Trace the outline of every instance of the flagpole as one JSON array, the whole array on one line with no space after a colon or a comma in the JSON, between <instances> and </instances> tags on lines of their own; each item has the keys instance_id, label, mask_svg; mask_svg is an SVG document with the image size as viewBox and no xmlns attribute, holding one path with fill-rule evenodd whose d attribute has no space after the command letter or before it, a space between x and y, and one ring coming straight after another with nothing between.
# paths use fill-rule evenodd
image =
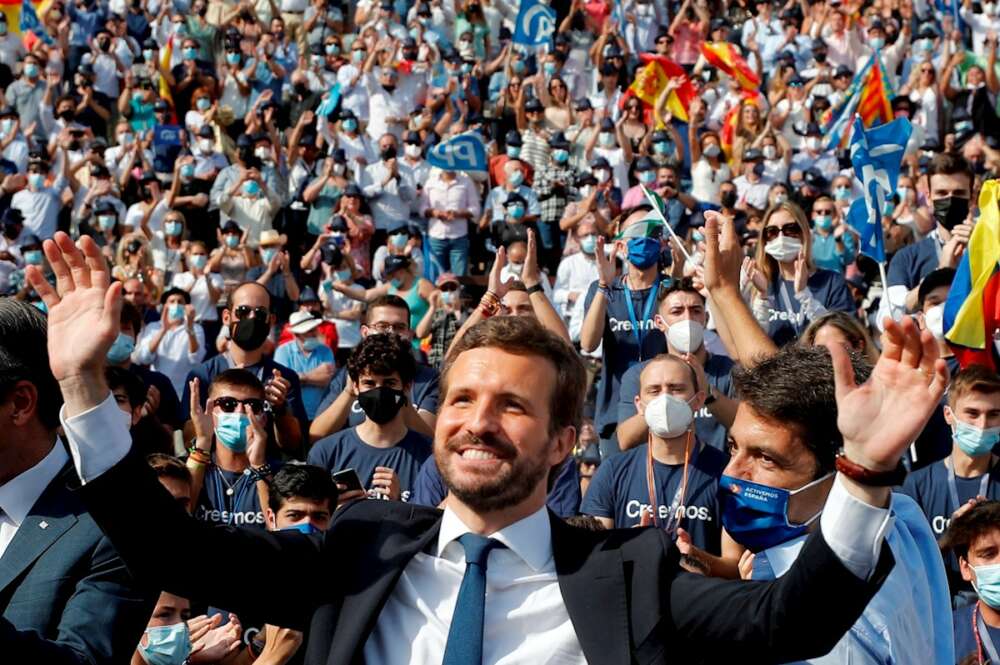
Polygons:
<instances>
[{"instance_id":1,"label":"flagpole","mask_svg":"<svg viewBox=\"0 0 1000 665\"><path fill-rule=\"evenodd\" d=\"M652 207L664 224L673 238L677 246L687 261L690 261L692 257L685 248L684 244L674 230L662 212L651 197L649 192L643 184L638 185L641 187L647 199L653 204Z\"/></svg>"},{"instance_id":2,"label":"flagpole","mask_svg":"<svg viewBox=\"0 0 1000 665\"><path fill-rule=\"evenodd\" d=\"M886 269L884 260L878 262L880 276L882 287L882 298L886 299L888 309L890 316L894 321L897 320L895 315L894 306L888 292L888 287Z\"/></svg>"}]
</instances>

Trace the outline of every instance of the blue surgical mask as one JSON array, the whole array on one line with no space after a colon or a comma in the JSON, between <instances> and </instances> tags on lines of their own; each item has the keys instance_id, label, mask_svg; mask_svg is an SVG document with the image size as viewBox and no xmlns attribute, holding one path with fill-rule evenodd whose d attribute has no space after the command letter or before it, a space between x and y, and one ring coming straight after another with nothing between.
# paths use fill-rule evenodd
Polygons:
<instances>
[{"instance_id":1,"label":"blue surgical mask","mask_svg":"<svg viewBox=\"0 0 1000 665\"><path fill-rule=\"evenodd\" d=\"M340 52L340 46L334 43L326 45L324 50L327 55L338 55Z\"/></svg>"},{"instance_id":2,"label":"blue surgical mask","mask_svg":"<svg viewBox=\"0 0 1000 665\"><path fill-rule=\"evenodd\" d=\"M793 539L806 533L810 524L819 517L819 512L803 524L790 524L788 517L788 503L791 496L825 480L829 475L816 480L794 491L770 486L736 478L723 474L718 482L723 526L728 534L737 542L756 553Z\"/></svg>"},{"instance_id":3,"label":"blue surgical mask","mask_svg":"<svg viewBox=\"0 0 1000 665\"><path fill-rule=\"evenodd\" d=\"M580 239L580 246L583 253L590 255L596 251L597 235L591 234Z\"/></svg>"},{"instance_id":4,"label":"blue surgical mask","mask_svg":"<svg viewBox=\"0 0 1000 665\"><path fill-rule=\"evenodd\" d=\"M321 346L325 346L322 341L315 337L311 337L304 339L302 345L304 350L308 352L314 351Z\"/></svg>"},{"instance_id":5,"label":"blue surgical mask","mask_svg":"<svg viewBox=\"0 0 1000 665\"><path fill-rule=\"evenodd\" d=\"M353 62L357 63L365 62L364 61L366 57L366 52L363 50L354 50L352 54Z\"/></svg>"},{"instance_id":6,"label":"blue surgical mask","mask_svg":"<svg viewBox=\"0 0 1000 665\"><path fill-rule=\"evenodd\" d=\"M225 237L225 244L230 248L235 248L239 246L240 240L240 236L233 234L227 234Z\"/></svg>"},{"instance_id":7,"label":"blue surgical mask","mask_svg":"<svg viewBox=\"0 0 1000 665\"><path fill-rule=\"evenodd\" d=\"M839 187L834 190L834 196L837 201L849 200L851 192L850 188L844 187Z\"/></svg>"},{"instance_id":8,"label":"blue surgical mask","mask_svg":"<svg viewBox=\"0 0 1000 665\"><path fill-rule=\"evenodd\" d=\"M992 449L1000 440L1000 427L982 429L955 418L952 428L953 439L962 451L969 456L976 457L990 453Z\"/></svg>"},{"instance_id":9,"label":"blue surgical mask","mask_svg":"<svg viewBox=\"0 0 1000 665\"><path fill-rule=\"evenodd\" d=\"M25 63L23 67L23 71L25 75L29 78L33 78L37 77L39 72L37 64L33 63Z\"/></svg>"},{"instance_id":10,"label":"blue surgical mask","mask_svg":"<svg viewBox=\"0 0 1000 665\"><path fill-rule=\"evenodd\" d=\"M195 268L200 269L204 269L207 264L207 256L203 254L199 255L192 255L189 260L190 265Z\"/></svg>"},{"instance_id":11,"label":"blue surgical mask","mask_svg":"<svg viewBox=\"0 0 1000 665\"><path fill-rule=\"evenodd\" d=\"M207 97L202 96L196 101L196 106L199 111L208 111L211 107L211 100Z\"/></svg>"},{"instance_id":12,"label":"blue surgical mask","mask_svg":"<svg viewBox=\"0 0 1000 665\"><path fill-rule=\"evenodd\" d=\"M182 179L189 180L193 178L195 173L195 168L193 164L185 164L179 169L179 174Z\"/></svg>"},{"instance_id":13,"label":"blue surgical mask","mask_svg":"<svg viewBox=\"0 0 1000 665\"><path fill-rule=\"evenodd\" d=\"M638 179L640 183L645 184L651 184L656 178L655 172L651 170L641 171L638 174Z\"/></svg>"},{"instance_id":14,"label":"blue surgical mask","mask_svg":"<svg viewBox=\"0 0 1000 665\"><path fill-rule=\"evenodd\" d=\"M39 266L43 264L43 252L40 250L29 250L22 253L25 262L30 265Z\"/></svg>"},{"instance_id":15,"label":"blue surgical mask","mask_svg":"<svg viewBox=\"0 0 1000 665\"><path fill-rule=\"evenodd\" d=\"M523 218L525 213L525 207L520 204L515 204L507 207L507 212L509 216L513 219L517 220Z\"/></svg>"},{"instance_id":16,"label":"blue surgical mask","mask_svg":"<svg viewBox=\"0 0 1000 665\"><path fill-rule=\"evenodd\" d=\"M100 215L97 219L99 227L101 231L108 231L112 230L115 226L117 219L115 215Z\"/></svg>"},{"instance_id":17,"label":"blue surgical mask","mask_svg":"<svg viewBox=\"0 0 1000 665\"><path fill-rule=\"evenodd\" d=\"M514 60L511 66L514 73L521 74L526 70L526 63L522 60Z\"/></svg>"},{"instance_id":18,"label":"blue surgical mask","mask_svg":"<svg viewBox=\"0 0 1000 665\"><path fill-rule=\"evenodd\" d=\"M146 63L153 63L154 55L154 51L151 49L144 49L143 52L143 58Z\"/></svg>"},{"instance_id":19,"label":"blue surgical mask","mask_svg":"<svg viewBox=\"0 0 1000 665\"><path fill-rule=\"evenodd\" d=\"M179 320L184 318L185 314L185 307L183 304L175 303L169 306L168 311L168 317L173 320Z\"/></svg>"},{"instance_id":20,"label":"blue surgical mask","mask_svg":"<svg viewBox=\"0 0 1000 665\"><path fill-rule=\"evenodd\" d=\"M401 279L397 278L393 278L390 283L393 288L398 291L403 288L403 283Z\"/></svg>"},{"instance_id":21,"label":"blue surgical mask","mask_svg":"<svg viewBox=\"0 0 1000 665\"><path fill-rule=\"evenodd\" d=\"M298 531L308 536L322 533L322 531L316 527L310 522L305 522L293 525L279 530L282 531Z\"/></svg>"},{"instance_id":22,"label":"blue surgical mask","mask_svg":"<svg viewBox=\"0 0 1000 665\"><path fill-rule=\"evenodd\" d=\"M404 233L402 234L396 234L389 236L389 241L392 246L398 249L404 249L409 239L409 235Z\"/></svg>"},{"instance_id":23,"label":"blue surgical mask","mask_svg":"<svg viewBox=\"0 0 1000 665\"><path fill-rule=\"evenodd\" d=\"M884 46L885 42L884 38L869 38L869 43L873 49L879 50Z\"/></svg>"},{"instance_id":24,"label":"blue surgical mask","mask_svg":"<svg viewBox=\"0 0 1000 665\"><path fill-rule=\"evenodd\" d=\"M670 143L662 141L657 142L653 143L653 149L655 153L660 155L664 155L670 152Z\"/></svg>"},{"instance_id":25,"label":"blue surgical mask","mask_svg":"<svg viewBox=\"0 0 1000 665\"><path fill-rule=\"evenodd\" d=\"M117 337L109 349L106 355L107 361L114 366L120 364L129 358L135 347L135 340L131 337L120 332Z\"/></svg>"},{"instance_id":26,"label":"blue surgical mask","mask_svg":"<svg viewBox=\"0 0 1000 665\"><path fill-rule=\"evenodd\" d=\"M603 131L599 133L599 141L601 145L605 147L609 147L613 146L615 142L615 138L613 133L608 131Z\"/></svg>"},{"instance_id":27,"label":"blue surgical mask","mask_svg":"<svg viewBox=\"0 0 1000 665\"><path fill-rule=\"evenodd\" d=\"M510 174L507 178L507 182L513 186L516 187L522 184L524 180L524 175L520 170L516 170Z\"/></svg>"},{"instance_id":28,"label":"blue surgical mask","mask_svg":"<svg viewBox=\"0 0 1000 665\"><path fill-rule=\"evenodd\" d=\"M454 303L458 294L458 291L442 291L441 296L443 304L449 305Z\"/></svg>"},{"instance_id":29,"label":"blue surgical mask","mask_svg":"<svg viewBox=\"0 0 1000 665\"><path fill-rule=\"evenodd\" d=\"M150 665L182 665L187 659L191 649L190 637L187 624L183 622L177 624L147 628L145 632L148 642L146 646L139 644L138 649L143 659Z\"/></svg>"},{"instance_id":30,"label":"blue surgical mask","mask_svg":"<svg viewBox=\"0 0 1000 665\"><path fill-rule=\"evenodd\" d=\"M569 151L564 149L553 149L552 154L553 160L557 163L563 164L568 161L569 155Z\"/></svg>"},{"instance_id":31,"label":"blue surgical mask","mask_svg":"<svg viewBox=\"0 0 1000 665\"><path fill-rule=\"evenodd\" d=\"M248 431L250 424L249 417L243 413L235 412L231 413L216 413L217 423L215 429L216 439L234 453L242 453L246 451L248 443Z\"/></svg>"},{"instance_id":32,"label":"blue surgical mask","mask_svg":"<svg viewBox=\"0 0 1000 665\"><path fill-rule=\"evenodd\" d=\"M1000 609L1000 564L972 566L974 573L974 579L972 584L976 591L982 601L992 608L996 609Z\"/></svg>"},{"instance_id":33,"label":"blue surgical mask","mask_svg":"<svg viewBox=\"0 0 1000 665\"><path fill-rule=\"evenodd\" d=\"M262 258L265 264L269 264L276 254L278 249L274 248L265 248L261 250Z\"/></svg>"},{"instance_id":34,"label":"blue surgical mask","mask_svg":"<svg viewBox=\"0 0 1000 665\"><path fill-rule=\"evenodd\" d=\"M41 173L28 173L28 182L31 187L36 190L44 188L45 180L45 175Z\"/></svg>"},{"instance_id":35,"label":"blue surgical mask","mask_svg":"<svg viewBox=\"0 0 1000 665\"><path fill-rule=\"evenodd\" d=\"M630 263L638 269L643 270L655 265L660 256L660 241L654 238L640 237L638 238L632 238L628 241L627 248L628 251L627 258Z\"/></svg>"},{"instance_id":36,"label":"blue surgical mask","mask_svg":"<svg viewBox=\"0 0 1000 665\"><path fill-rule=\"evenodd\" d=\"M195 60L197 57L197 49L192 47L185 47L182 52L182 57L187 60Z\"/></svg>"},{"instance_id":37,"label":"blue surgical mask","mask_svg":"<svg viewBox=\"0 0 1000 665\"><path fill-rule=\"evenodd\" d=\"M244 182L242 188L244 193L249 196L256 196L260 193L261 189L260 184L255 180L249 180Z\"/></svg>"},{"instance_id":38,"label":"blue surgical mask","mask_svg":"<svg viewBox=\"0 0 1000 665\"><path fill-rule=\"evenodd\" d=\"M352 278L352 272L349 268L344 270L336 271L334 272L337 281L346 282Z\"/></svg>"},{"instance_id":39,"label":"blue surgical mask","mask_svg":"<svg viewBox=\"0 0 1000 665\"><path fill-rule=\"evenodd\" d=\"M543 64L543 70L546 75L551 76L555 74L557 70L557 66L555 62L548 61Z\"/></svg>"},{"instance_id":40,"label":"blue surgical mask","mask_svg":"<svg viewBox=\"0 0 1000 665\"><path fill-rule=\"evenodd\" d=\"M183 228L181 222L177 221L167 221L164 225L164 230L166 235L174 237L179 236L181 233Z\"/></svg>"},{"instance_id":41,"label":"blue surgical mask","mask_svg":"<svg viewBox=\"0 0 1000 665\"><path fill-rule=\"evenodd\" d=\"M357 121L353 119L347 119L342 122L342 126L345 131L352 132L356 130L357 126Z\"/></svg>"},{"instance_id":42,"label":"blue surgical mask","mask_svg":"<svg viewBox=\"0 0 1000 665\"><path fill-rule=\"evenodd\" d=\"M816 228L823 231L828 231L832 229L833 223L832 217L829 215L822 215L814 218L814 223Z\"/></svg>"},{"instance_id":43,"label":"blue surgical mask","mask_svg":"<svg viewBox=\"0 0 1000 665\"><path fill-rule=\"evenodd\" d=\"M520 146L514 146L508 145L506 148L506 155L510 158L515 159L519 159L521 149Z\"/></svg>"},{"instance_id":44,"label":"blue surgical mask","mask_svg":"<svg viewBox=\"0 0 1000 665\"><path fill-rule=\"evenodd\" d=\"M226 53L226 59L227 63L231 65L238 65L240 62L240 53Z\"/></svg>"}]
</instances>

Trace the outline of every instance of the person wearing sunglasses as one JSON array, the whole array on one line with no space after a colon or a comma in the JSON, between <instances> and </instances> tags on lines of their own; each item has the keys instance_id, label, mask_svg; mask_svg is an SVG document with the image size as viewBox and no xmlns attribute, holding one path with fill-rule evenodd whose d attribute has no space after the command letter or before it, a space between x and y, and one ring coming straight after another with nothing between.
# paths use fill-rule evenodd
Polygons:
<instances>
[{"instance_id":1,"label":"person wearing sunglasses","mask_svg":"<svg viewBox=\"0 0 1000 665\"><path fill-rule=\"evenodd\" d=\"M296 451L301 444L302 434L307 428L307 420L303 404L300 382L296 372L266 356L274 349L269 337L273 320L270 295L262 285L249 281L237 287L230 296L228 306L222 313L222 332L220 336L223 346L219 354L201 363L188 374L181 403L182 420L186 421L185 436L189 438L193 432L191 420L189 387L192 379L198 378L202 385L209 385L216 376L231 368L242 368L252 373L264 386L264 398L273 414L272 427L268 428L268 449L273 451L277 447L287 451Z\"/></svg>"},{"instance_id":2,"label":"person wearing sunglasses","mask_svg":"<svg viewBox=\"0 0 1000 665\"><path fill-rule=\"evenodd\" d=\"M834 310L849 312L854 311L854 303L842 273L815 267L812 257L812 235L804 213L796 204L787 201L768 209L762 223L762 242L758 243L755 260L756 271L751 279L755 292L753 303L754 314L771 339L780 346L802 334L812 319L827 311ZM733 339L738 346L739 340Z\"/></svg>"},{"instance_id":3,"label":"person wearing sunglasses","mask_svg":"<svg viewBox=\"0 0 1000 665\"><path fill-rule=\"evenodd\" d=\"M822 196L813 203L812 218L813 232L811 256L817 267L841 273L855 260L857 251L857 241L853 230L845 224L833 199L827 196Z\"/></svg>"}]
</instances>

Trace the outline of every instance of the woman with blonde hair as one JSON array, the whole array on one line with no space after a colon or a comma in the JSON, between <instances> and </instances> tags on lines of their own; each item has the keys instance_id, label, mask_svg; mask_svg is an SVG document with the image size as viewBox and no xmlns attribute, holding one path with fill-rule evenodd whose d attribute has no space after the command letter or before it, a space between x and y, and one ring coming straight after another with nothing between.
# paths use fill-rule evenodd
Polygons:
<instances>
[{"instance_id":1,"label":"woman with blonde hair","mask_svg":"<svg viewBox=\"0 0 1000 665\"><path fill-rule=\"evenodd\" d=\"M771 338L779 345L790 342L803 333L809 323L828 311L834 310L853 312L855 305L842 273L816 268L811 256L812 237L809 225L803 212L796 204L786 201L767 209L762 222L761 237L757 245L755 260L747 264L747 284L752 286L752 306L755 316Z\"/></svg>"},{"instance_id":2,"label":"woman with blonde hair","mask_svg":"<svg viewBox=\"0 0 1000 665\"><path fill-rule=\"evenodd\" d=\"M124 282L130 279L137 279L146 286L151 300L157 300L163 288L163 273L154 269L149 242L141 231L127 234L120 240L115 256L115 264L112 270L112 275L116 280Z\"/></svg>"},{"instance_id":3,"label":"woman with blonde hair","mask_svg":"<svg viewBox=\"0 0 1000 665\"><path fill-rule=\"evenodd\" d=\"M732 164L732 172L737 173L742 170L742 156L746 148L754 143L765 130L765 122L762 118L761 100L755 97L743 100L737 113L730 156Z\"/></svg>"},{"instance_id":4,"label":"woman with blonde hair","mask_svg":"<svg viewBox=\"0 0 1000 665\"><path fill-rule=\"evenodd\" d=\"M839 344L848 350L863 356L869 364L874 365L878 360L880 354L866 327L853 315L840 311L831 311L819 316L810 323L800 339L800 343L804 346L826 346L831 342Z\"/></svg>"}]
</instances>

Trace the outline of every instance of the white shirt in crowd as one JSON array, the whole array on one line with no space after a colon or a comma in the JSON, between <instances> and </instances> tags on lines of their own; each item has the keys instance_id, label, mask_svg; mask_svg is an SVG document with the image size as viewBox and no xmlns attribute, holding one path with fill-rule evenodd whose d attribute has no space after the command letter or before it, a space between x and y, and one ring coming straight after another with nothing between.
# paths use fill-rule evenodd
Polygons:
<instances>
[{"instance_id":1,"label":"white shirt in crowd","mask_svg":"<svg viewBox=\"0 0 1000 665\"><path fill-rule=\"evenodd\" d=\"M553 294L553 299L559 313L565 318L569 318L572 308L568 298L571 293L576 293L579 300L584 300L590 285L599 279L599 273L594 256L585 254L581 251L569 256L564 256L559 263Z\"/></svg>"},{"instance_id":2,"label":"white shirt in crowd","mask_svg":"<svg viewBox=\"0 0 1000 665\"><path fill-rule=\"evenodd\" d=\"M173 275L171 286L182 289L191 295L191 303L194 308L196 321L218 321L218 311L215 302L210 301L207 280L210 280L215 289L221 292L224 288L224 280L219 273L202 274L197 277L189 271Z\"/></svg>"},{"instance_id":3,"label":"white shirt in crowd","mask_svg":"<svg viewBox=\"0 0 1000 665\"><path fill-rule=\"evenodd\" d=\"M183 323L167 331L163 337L155 352L151 350L151 341L162 329L162 322L156 321L145 326L139 336L131 360L138 365L147 365L168 377L178 393L182 395L188 373L200 363L205 351L205 341L204 332L200 324L193 324L193 329L197 343L197 351L191 352L187 328Z\"/></svg>"}]
</instances>

